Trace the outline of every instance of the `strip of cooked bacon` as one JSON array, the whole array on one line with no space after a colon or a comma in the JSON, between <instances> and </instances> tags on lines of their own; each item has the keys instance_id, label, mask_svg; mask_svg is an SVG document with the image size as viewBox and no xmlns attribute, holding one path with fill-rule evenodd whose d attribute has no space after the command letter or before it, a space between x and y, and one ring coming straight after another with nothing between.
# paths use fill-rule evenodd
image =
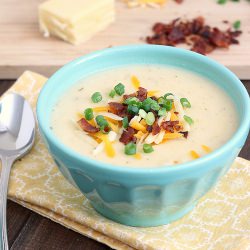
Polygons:
<instances>
[{"instance_id":1,"label":"strip of cooked bacon","mask_svg":"<svg viewBox=\"0 0 250 250\"><path fill-rule=\"evenodd\" d=\"M125 117L127 113L127 109L126 106L120 103L116 102L110 102L108 103L109 107L109 110L110 112L115 114L121 117Z\"/></svg>"},{"instance_id":2,"label":"strip of cooked bacon","mask_svg":"<svg viewBox=\"0 0 250 250\"><path fill-rule=\"evenodd\" d=\"M99 130L100 129L92 125L88 122L87 121L85 118L81 118L77 123L78 123L82 130L88 133L97 133Z\"/></svg>"},{"instance_id":3,"label":"strip of cooked bacon","mask_svg":"<svg viewBox=\"0 0 250 250\"><path fill-rule=\"evenodd\" d=\"M124 130L119 140L121 142L125 144L125 145L129 143L130 142L136 142L137 139L136 138L134 135L136 134L136 130L131 127L128 127L127 130Z\"/></svg>"}]
</instances>

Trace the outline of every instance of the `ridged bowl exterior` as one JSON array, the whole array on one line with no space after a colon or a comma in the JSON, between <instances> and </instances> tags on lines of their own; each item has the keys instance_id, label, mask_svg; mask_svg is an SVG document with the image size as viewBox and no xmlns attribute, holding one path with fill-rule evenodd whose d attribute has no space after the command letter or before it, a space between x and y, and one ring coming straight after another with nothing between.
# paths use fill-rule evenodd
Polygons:
<instances>
[{"instance_id":1,"label":"ridged bowl exterior","mask_svg":"<svg viewBox=\"0 0 250 250\"><path fill-rule=\"evenodd\" d=\"M200 198L209 191L227 171L242 147L249 131L250 117L249 96L241 83L229 70L209 59L195 53L179 49L160 46L147 46L131 46L114 48L95 53L78 59L67 65L52 76L40 94L37 109L40 132L50 152L62 173L69 182L75 186L88 198L95 209L104 216L123 224L134 226L155 226L169 223L180 218L192 209ZM62 93L72 84L91 73L95 73L105 69L129 64L158 64L182 67L193 71L208 77L223 88L233 99L239 114L240 125L238 130L230 141L221 148L202 158L188 163L170 167L144 169L113 166L95 161L80 155L60 143L49 129L50 117L44 118L44 112L50 113L53 106ZM54 98L48 95L52 90L54 94Z\"/></svg>"}]
</instances>

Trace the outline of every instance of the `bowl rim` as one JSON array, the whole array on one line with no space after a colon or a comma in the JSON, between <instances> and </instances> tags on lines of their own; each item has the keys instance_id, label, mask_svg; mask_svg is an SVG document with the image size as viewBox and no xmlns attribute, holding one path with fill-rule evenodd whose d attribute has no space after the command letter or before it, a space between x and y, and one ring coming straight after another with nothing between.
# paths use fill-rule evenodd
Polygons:
<instances>
[{"instance_id":1,"label":"bowl rim","mask_svg":"<svg viewBox=\"0 0 250 250\"><path fill-rule=\"evenodd\" d=\"M119 174L138 174L141 176L146 176L154 174L160 174L175 173L186 170L190 171L194 169L200 168L200 166L216 158L225 153L229 153L234 146L242 139L249 130L250 122L250 101L248 93L244 86L235 74L221 64L210 58L188 50L179 48L157 45L128 45L124 46L119 46L96 51L78 58L66 64L54 73L47 81L40 92L37 103L37 118L39 126L39 130L44 134L48 141L55 147L64 153L67 157L73 157L84 165L86 163L97 169L108 171ZM54 84L55 80L62 72L71 70L76 65L81 64L96 57L100 57L106 54L113 53L118 53L127 50L157 50L162 51L163 49L165 54L168 51L175 51L176 54L182 54L193 57L193 60L198 60L201 62L205 62L214 67L216 67L224 74L229 76L237 87L242 98L244 109L242 121L234 134L227 142L217 149L210 153L198 159L172 166L165 165L159 166L154 166L146 168L136 167L137 166L130 167L122 165L116 165L96 160L84 155L82 155L69 147L63 144L49 128L49 126L42 118L43 100L48 93L46 93L49 85Z\"/></svg>"}]
</instances>

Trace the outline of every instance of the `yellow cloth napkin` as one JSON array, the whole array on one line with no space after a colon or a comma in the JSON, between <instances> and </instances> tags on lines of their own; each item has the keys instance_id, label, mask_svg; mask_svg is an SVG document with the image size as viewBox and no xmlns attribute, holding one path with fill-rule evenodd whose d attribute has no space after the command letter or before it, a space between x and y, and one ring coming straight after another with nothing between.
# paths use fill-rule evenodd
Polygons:
<instances>
[{"instance_id":1,"label":"yellow cloth napkin","mask_svg":"<svg viewBox=\"0 0 250 250\"><path fill-rule=\"evenodd\" d=\"M201 199L197 207L190 213L178 221L168 225L151 228L139 228L124 226L109 220L98 214L91 206L86 198L77 190L67 182L61 174L48 153L38 133L37 133L35 145L30 153L20 160L16 162L11 173L9 189L9 198L14 201L67 227L89 237L106 244L115 249L141 249L145 250L150 249L165 250L182 249L207 249L211 250L232 249L237 249L244 250L250 247L250 162L241 158L237 158L227 175L220 181L214 189ZM34 109L39 92L46 80L43 76L27 71L21 76L10 90L20 93L30 102Z\"/></svg>"}]
</instances>

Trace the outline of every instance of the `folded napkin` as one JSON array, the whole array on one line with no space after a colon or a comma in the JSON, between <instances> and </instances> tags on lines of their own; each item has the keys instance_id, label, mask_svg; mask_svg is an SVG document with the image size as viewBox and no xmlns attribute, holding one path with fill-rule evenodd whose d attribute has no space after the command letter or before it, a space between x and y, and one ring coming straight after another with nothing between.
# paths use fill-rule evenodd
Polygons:
<instances>
[{"instance_id":1,"label":"folded napkin","mask_svg":"<svg viewBox=\"0 0 250 250\"><path fill-rule=\"evenodd\" d=\"M215 188L202 198L195 209L183 218L173 223L164 226L149 228L139 228L126 226L116 223L105 218L100 215L93 209L88 201L81 193L65 180L54 163L43 143L37 131L35 144L31 152L20 160L16 162L11 173L8 195L10 199L50 219L84 235L106 244L115 249L155 249L159 250L186 249L207 249L211 250L232 249L249 249L250 243L250 162L241 158L237 158L227 175L222 178ZM19 93L27 99L35 110L36 101L39 92L46 80L46 78L38 74L26 71L17 81L9 91L14 91Z\"/></svg>"}]
</instances>

